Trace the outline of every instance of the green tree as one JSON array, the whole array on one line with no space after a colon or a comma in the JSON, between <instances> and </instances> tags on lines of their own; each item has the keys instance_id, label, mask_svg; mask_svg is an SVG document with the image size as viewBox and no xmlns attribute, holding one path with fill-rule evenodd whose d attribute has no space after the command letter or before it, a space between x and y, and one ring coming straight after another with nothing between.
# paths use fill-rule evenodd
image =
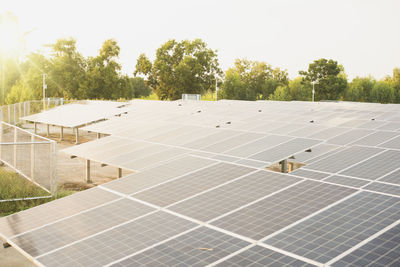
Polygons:
<instances>
[{"instance_id":1,"label":"green tree","mask_svg":"<svg viewBox=\"0 0 400 267\"><path fill-rule=\"evenodd\" d=\"M98 56L88 58L87 63L87 68L85 81L82 84L81 95L90 99L116 99L129 96L131 84L128 78L120 74L121 66L117 61L119 56L120 49L115 40L109 39L104 42Z\"/></svg>"},{"instance_id":2,"label":"green tree","mask_svg":"<svg viewBox=\"0 0 400 267\"><path fill-rule=\"evenodd\" d=\"M25 101L31 99L41 99L43 96L43 74L48 73L52 66L49 60L43 55L39 53L32 53L27 56L26 61L20 64L19 68L20 78L15 82L10 91L7 97L6 101L8 104ZM53 96L56 87L52 81L48 78L46 82L48 86L47 90L47 94Z\"/></svg>"},{"instance_id":3,"label":"green tree","mask_svg":"<svg viewBox=\"0 0 400 267\"><path fill-rule=\"evenodd\" d=\"M133 95L129 98L131 98L135 97L136 98L149 96L150 95L152 91L150 87L146 85L145 81L143 78L139 77L135 77L130 79L132 84Z\"/></svg>"},{"instance_id":4,"label":"green tree","mask_svg":"<svg viewBox=\"0 0 400 267\"><path fill-rule=\"evenodd\" d=\"M379 81L377 82L376 82L372 89L371 94L371 98L372 102L385 103L393 103L395 99L395 93L393 88L388 82L384 81Z\"/></svg>"},{"instance_id":5,"label":"green tree","mask_svg":"<svg viewBox=\"0 0 400 267\"><path fill-rule=\"evenodd\" d=\"M344 73L344 68L335 61L331 59L329 60L321 58L323 59L316 60L309 65L308 71L299 71L299 74L302 75L304 81L308 83L315 82L316 80L315 91L316 91L315 98L317 100L337 100L343 93L347 85L347 81L346 77Z\"/></svg>"},{"instance_id":6,"label":"green tree","mask_svg":"<svg viewBox=\"0 0 400 267\"><path fill-rule=\"evenodd\" d=\"M355 78L350 82L345 90L344 95L344 100L349 101L354 101L365 102L370 101L370 97L371 93L373 87L376 82L371 76L367 77L357 77Z\"/></svg>"},{"instance_id":7,"label":"green tree","mask_svg":"<svg viewBox=\"0 0 400 267\"><path fill-rule=\"evenodd\" d=\"M233 68L228 69L225 75L225 82L221 89L227 92L221 94L227 96L224 98L233 99L251 100L262 99L268 99L269 95L273 94L276 88L280 86L287 86L289 81L287 71L278 68L272 69L272 67L265 62L251 61L244 59L237 59Z\"/></svg>"},{"instance_id":8,"label":"green tree","mask_svg":"<svg viewBox=\"0 0 400 267\"><path fill-rule=\"evenodd\" d=\"M143 74L147 76L148 84L153 88L160 99L170 99L172 100L179 99L183 93L202 94L209 90L214 91L215 85L216 75L220 75L222 72L219 67L217 52L207 47L206 43L199 39L196 39L192 41L186 40L179 42L173 40L169 40L156 50L156 58L151 66L151 70L149 73L150 65L149 60L142 54L139 58L136 67L135 74Z\"/></svg>"},{"instance_id":9,"label":"green tree","mask_svg":"<svg viewBox=\"0 0 400 267\"><path fill-rule=\"evenodd\" d=\"M290 101L291 99L290 91L288 86L278 86L274 92L274 93L270 95L268 99L270 100L281 101Z\"/></svg>"},{"instance_id":10,"label":"green tree","mask_svg":"<svg viewBox=\"0 0 400 267\"><path fill-rule=\"evenodd\" d=\"M86 62L84 58L76 49L76 41L71 38L69 39L59 39L55 44L50 46L53 48L52 67L49 76L50 80L56 85L56 89L51 96L56 97L54 96L70 98L81 98L80 86L85 78L85 74Z\"/></svg>"},{"instance_id":11,"label":"green tree","mask_svg":"<svg viewBox=\"0 0 400 267\"><path fill-rule=\"evenodd\" d=\"M297 77L289 82L289 91L290 97L292 100L303 101L310 101L312 98L312 88L310 84L308 83L304 83L301 77Z\"/></svg>"}]
</instances>

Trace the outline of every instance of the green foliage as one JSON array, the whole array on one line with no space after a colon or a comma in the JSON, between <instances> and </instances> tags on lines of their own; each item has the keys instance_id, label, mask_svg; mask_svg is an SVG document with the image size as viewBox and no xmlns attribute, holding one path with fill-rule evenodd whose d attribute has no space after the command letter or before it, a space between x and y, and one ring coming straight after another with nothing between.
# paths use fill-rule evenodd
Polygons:
<instances>
[{"instance_id":1,"label":"green foliage","mask_svg":"<svg viewBox=\"0 0 400 267\"><path fill-rule=\"evenodd\" d=\"M303 81L309 83L317 81L317 83L315 86L315 100L337 100L343 93L347 85L347 80L344 71L343 66L338 65L337 61L324 59L316 60L309 65L308 71L299 71L299 74L303 76Z\"/></svg>"},{"instance_id":2,"label":"green foliage","mask_svg":"<svg viewBox=\"0 0 400 267\"><path fill-rule=\"evenodd\" d=\"M251 61L243 59L236 59L234 67L227 70L225 76L225 81L222 87L221 97L228 99L255 100L258 99L266 99L280 86L287 86L289 81L287 72L278 68L272 69L270 65L266 64L265 62Z\"/></svg>"},{"instance_id":3,"label":"green foliage","mask_svg":"<svg viewBox=\"0 0 400 267\"><path fill-rule=\"evenodd\" d=\"M390 84L384 81L378 81L373 87L371 93L371 98L372 102L385 103L393 103L395 99L395 93L394 88L390 86Z\"/></svg>"},{"instance_id":4,"label":"green foliage","mask_svg":"<svg viewBox=\"0 0 400 267\"><path fill-rule=\"evenodd\" d=\"M68 39L59 39L55 44L51 46L53 50L53 56L50 63L52 64L49 75L49 79L52 83L50 87L49 94L53 97L61 97L79 99L82 97L80 87L85 78L85 74L86 62L82 55L76 50L76 41L72 38Z\"/></svg>"},{"instance_id":5,"label":"green foliage","mask_svg":"<svg viewBox=\"0 0 400 267\"><path fill-rule=\"evenodd\" d=\"M274 93L269 96L269 100L284 101L290 101L291 99L290 91L288 86L278 86Z\"/></svg>"},{"instance_id":6,"label":"green foliage","mask_svg":"<svg viewBox=\"0 0 400 267\"><path fill-rule=\"evenodd\" d=\"M310 84L308 83L304 83L301 77L297 77L289 82L289 93L292 100L303 101L308 101L312 100L312 88Z\"/></svg>"},{"instance_id":7,"label":"green foliage","mask_svg":"<svg viewBox=\"0 0 400 267\"><path fill-rule=\"evenodd\" d=\"M49 194L41 188L28 181L27 179L21 177L17 174L10 171L5 170L4 168L0 168L0 199L11 199L33 197L49 196ZM5 202L0 202L0 217L4 216L26 209L42 204L55 199L55 196L50 198L39 199L33 200L24 200ZM60 188L58 191L57 198L64 197L74 192L71 191L67 191Z\"/></svg>"},{"instance_id":8,"label":"green foliage","mask_svg":"<svg viewBox=\"0 0 400 267\"><path fill-rule=\"evenodd\" d=\"M168 99L174 100L179 99L183 93L194 94L202 94L209 90L215 90L215 83L216 75L223 73L220 69L216 52L208 48L206 44L201 39L196 39L192 41L186 40L179 42L173 40L169 40L156 50L156 58L150 69L150 61L143 54L139 56L134 75L141 74L146 75L148 84L154 89L159 98L163 100Z\"/></svg>"},{"instance_id":9,"label":"green foliage","mask_svg":"<svg viewBox=\"0 0 400 267\"><path fill-rule=\"evenodd\" d=\"M148 86L146 84L144 79L140 77L135 77L130 79L132 85L133 97L137 98L144 97L148 97L152 92L151 88ZM132 98L131 96L130 98Z\"/></svg>"},{"instance_id":10,"label":"green foliage","mask_svg":"<svg viewBox=\"0 0 400 267\"><path fill-rule=\"evenodd\" d=\"M353 79L351 83L349 83L344 93L344 100L349 101L361 101L359 102L373 101L371 98L371 92L376 82L372 77L357 77Z\"/></svg>"}]
</instances>

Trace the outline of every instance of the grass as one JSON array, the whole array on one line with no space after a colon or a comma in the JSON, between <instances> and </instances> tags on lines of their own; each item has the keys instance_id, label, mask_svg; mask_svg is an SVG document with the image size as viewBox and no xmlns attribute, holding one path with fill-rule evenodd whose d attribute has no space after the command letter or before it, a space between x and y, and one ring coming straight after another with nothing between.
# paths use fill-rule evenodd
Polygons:
<instances>
[{"instance_id":1,"label":"grass","mask_svg":"<svg viewBox=\"0 0 400 267\"><path fill-rule=\"evenodd\" d=\"M50 194L41 188L32 183L26 179L15 173L7 170L3 168L0 168L0 199L9 199L22 198L33 197L50 196ZM54 196L50 198L39 199L31 200L20 200L16 201L0 202L0 217L4 216L36 206L53 200L56 198ZM57 198L60 198L69 195L73 193L73 191L68 191L60 188L57 194Z\"/></svg>"}]
</instances>

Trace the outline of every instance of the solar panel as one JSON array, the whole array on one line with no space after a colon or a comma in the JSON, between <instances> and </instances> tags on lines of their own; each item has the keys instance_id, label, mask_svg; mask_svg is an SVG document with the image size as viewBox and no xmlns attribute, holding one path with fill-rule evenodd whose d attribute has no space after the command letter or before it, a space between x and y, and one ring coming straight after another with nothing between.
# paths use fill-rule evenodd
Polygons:
<instances>
[{"instance_id":1,"label":"solar panel","mask_svg":"<svg viewBox=\"0 0 400 267\"><path fill-rule=\"evenodd\" d=\"M132 266L205 266L225 257L234 252L250 244L250 243L242 240L222 233L206 227L200 227L185 234L159 245L144 251L112 265L113 267Z\"/></svg>"},{"instance_id":2,"label":"solar panel","mask_svg":"<svg viewBox=\"0 0 400 267\"><path fill-rule=\"evenodd\" d=\"M331 266L333 267L352 266L358 266L362 267L367 266L378 266L382 267L389 266L400 266L400 225L398 225L383 233L374 239L370 241L364 245L338 260L334 262Z\"/></svg>"},{"instance_id":3,"label":"solar panel","mask_svg":"<svg viewBox=\"0 0 400 267\"><path fill-rule=\"evenodd\" d=\"M382 183L377 182L373 182L373 183L367 185L362 189L370 190L383 193L399 196L400 196L400 186Z\"/></svg>"},{"instance_id":4,"label":"solar panel","mask_svg":"<svg viewBox=\"0 0 400 267\"><path fill-rule=\"evenodd\" d=\"M86 266L102 266L146 248L159 242L195 227L196 224L161 211L159 211L124 224L114 228L111 228L94 236L69 245L39 257L37 259L40 263L49 266L77 266L81 265Z\"/></svg>"},{"instance_id":5,"label":"solar panel","mask_svg":"<svg viewBox=\"0 0 400 267\"><path fill-rule=\"evenodd\" d=\"M258 172L248 175L242 178L210 191L172 206L169 209L181 214L191 217L204 222L212 219L221 215L258 199L269 194L284 188L297 182L301 181L301 179L277 173L262 171L258 171Z\"/></svg>"},{"instance_id":6,"label":"solar panel","mask_svg":"<svg viewBox=\"0 0 400 267\"><path fill-rule=\"evenodd\" d=\"M327 140L327 143L331 144L340 145L345 145L354 141L355 140L362 138L368 135L373 133L374 132L370 130L358 129L354 129L339 135Z\"/></svg>"},{"instance_id":7,"label":"solar panel","mask_svg":"<svg viewBox=\"0 0 400 267\"><path fill-rule=\"evenodd\" d=\"M352 167L339 173L344 175L367 179L375 180L388 173L400 167L400 151L389 150L382 153L355 165Z\"/></svg>"},{"instance_id":8,"label":"solar panel","mask_svg":"<svg viewBox=\"0 0 400 267\"><path fill-rule=\"evenodd\" d=\"M291 174L298 176L307 178L317 180L321 180L329 176L331 174L325 173L324 173L313 171L302 169L297 169L293 171L292 170Z\"/></svg>"},{"instance_id":9,"label":"solar panel","mask_svg":"<svg viewBox=\"0 0 400 267\"><path fill-rule=\"evenodd\" d=\"M76 215L52 224L45 228L40 228L21 235L12 239L11 240L26 252L35 257L64 246L79 240L90 236L96 233L118 225L125 222L141 216L154 210L154 209L139 203L126 199L121 199ZM34 244L30 240L35 240Z\"/></svg>"},{"instance_id":10,"label":"solar panel","mask_svg":"<svg viewBox=\"0 0 400 267\"><path fill-rule=\"evenodd\" d=\"M220 163L201 170L181 177L175 180L169 182L133 195L136 198L160 206L166 206L183 199L219 185L254 171L254 169L225 163ZM211 180L210 177L214 177Z\"/></svg>"},{"instance_id":11,"label":"solar panel","mask_svg":"<svg viewBox=\"0 0 400 267\"><path fill-rule=\"evenodd\" d=\"M106 188L111 189L120 193L128 194L132 194L145 189L162 183L167 181L171 179L197 170L217 163L212 160L189 156L187 156L182 158L171 161L141 172L132 174L119 179L108 183L102 186Z\"/></svg>"},{"instance_id":12,"label":"solar panel","mask_svg":"<svg viewBox=\"0 0 400 267\"><path fill-rule=\"evenodd\" d=\"M224 154L226 154L239 157L247 157L251 155L261 151L277 145L285 142L291 139L293 139L289 137L276 135L267 135L266 137L262 138L250 143L248 143L239 147L224 152Z\"/></svg>"},{"instance_id":13,"label":"solar panel","mask_svg":"<svg viewBox=\"0 0 400 267\"><path fill-rule=\"evenodd\" d=\"M399 169L377 180L384 182L396 184L400 185L400 169Z\"/></svg>"},{"instance_id":14,"label":"solar panel","mask_svg":"<svg viewBox=\"0 0 400 267\"><path fill-rule=\"evenodd\" d=\"M368 158L382 151L381 149L375 148L354 146L330 155L318 161L312 163L303 167L303 168L307 169L320 171L332 173L336 173L348 167Z\"/></svg>"},{"instance_id":15,"label":"solar panel","mask_svg":"<svg viewBox=\"0 0 400 267\"><path fill-rule=\"evenodd\" d=\"M220 267L233 267L252 266L256 267L271 266L277 266L288 267L292 266L303 267L311 267L316 265L310 264L305 262L291 257L269 249L265 248L261 246L254 246L216 265Z\"/></svg>"},{"instance_id":16,"label":"solar panel","mask_svg":"<svg viewBox=\"0 0 400 267\"><path fill-rule=\"evenodd\" d=\"M386 131L379 131L377 132L376 132L367 136L356 141L351 143L352 144L357 145L372 146L376 146L394 137L399 135L399 133Z\"/></svg>"},{"instance_id":17,"label":"solar panel","mask_svg":"<svg viewBox=\"0 0 400 267\"><path fill-rule=\"evenodd\" d=\"M4 218L0 218L0 233L7 237L11 237L31 230L41 226L67 217L78 213L119 198L119 196L109 192L105 192L98 188L93 188L91 189L76 193L68 197L59 199L6 217Z\"/></svg>"},{"instance_id":18,"label":"solar panel","mask_svg":"<svg viewBox=\"0 0 400 267\"><path fill-rule=\"evenodd\" d=\"M338 186L322 183L315 181L305 181L271 196L261 200L251 205L219 219L211 223L214 225L232 232L257 240L261 239L333 203L355 192L355 190ZM315 192L319 192L317 195Z\"/></svg>"},{"instance_id":19,"label":"solar panel","mask_svg":"<svg viewBox=\"0 0 400 267\"><path fill-rule=\"evenodd\" d=\"M360 188L365 185L371 182L367 180L364 180L355 178L342 176L338 175L334 175L325 179L324 180L324 181L341 185L349 186L357 188Z\"/></svg>"},{"instance_id":20,"label":"solar panel","mask_svg":"<svg viewBox=\"0 0 400 267\"><path fill-rule=\"evenodd\" d=\"M309 139L297 138L258 153L250 157L252 159L269 162L275 162L284 159L286 159L295 154L301 151L303 151L321 142L322 141Z\"/></svg>"},{"instance_id":21,"label":"solar panel","mask_svg":"<svg viewBox=\"0 0 400 267\"><path fill-rule=\"evenodd\" d=\"M400 149L400 136L395 138L394 138L390 140L379 145L379 147L387 148L392 149Z\"/></svg>"},{"instance_id":22,"label":"solar panel","mask_svg":"<svg viewBox=\"0 0 400 267\"><path fill-rule=\"evenodd\" d=\"M265 135L254 133L244 133L227 139L222 141L203 148L203 150L210 152L219 153L226 151L238 146L242 145L260 138L264 136Z\"/></svg>"},{"instance_id":23,"label":"solar panel","mask_svg":"<svg viewBox=\"0 0 400 267\"><path fill-rule=\"evenodd\" d=\"M264 241L267 244L322 263L326 263L376 233L377 233L394 222L400 219L400 199L373 193L365 192L361 192L356 195L302 222Z\"/></svg>"}]
</instances>

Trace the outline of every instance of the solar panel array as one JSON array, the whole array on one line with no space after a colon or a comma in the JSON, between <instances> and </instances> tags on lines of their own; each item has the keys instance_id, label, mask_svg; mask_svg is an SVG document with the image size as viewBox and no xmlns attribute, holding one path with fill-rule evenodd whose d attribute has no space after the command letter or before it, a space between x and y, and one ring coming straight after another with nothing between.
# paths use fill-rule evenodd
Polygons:
<instances>
[{"instance_id":1,"label":"solar panel array","mask_svg":"<svg viewBox=\"0 0 400 267\"><path fill-rule=\"evenodd\" d=\"M132 174L94 188L0 219L0 233L7 241L40 266L338 266L400 266L400 106L358 103L329 103L246 101L186 102L133 101L128 114L85 127L84 129L111 135L100 139L64 150L68 154L136 171ZM302 167L289 173L278 173L265 168L284 159L300 163Z\"/></svg>"}]
</instances>

